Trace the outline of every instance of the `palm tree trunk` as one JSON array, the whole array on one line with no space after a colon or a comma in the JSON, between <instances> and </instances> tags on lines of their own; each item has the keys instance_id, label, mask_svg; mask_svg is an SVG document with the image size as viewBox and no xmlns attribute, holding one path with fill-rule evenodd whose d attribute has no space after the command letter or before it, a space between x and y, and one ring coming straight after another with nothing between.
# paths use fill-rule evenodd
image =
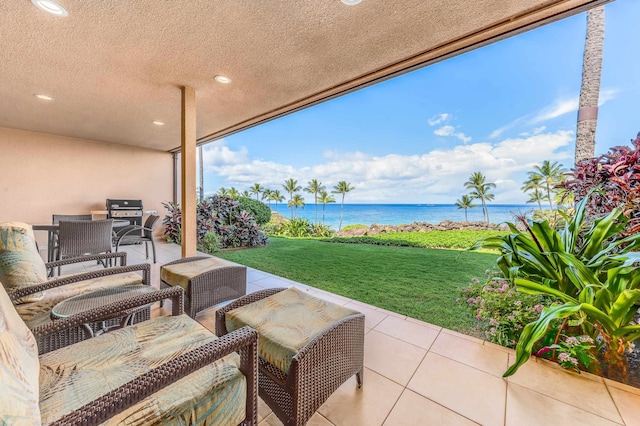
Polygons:
<instances>
[{"instance_id":1,"label":"palm tree trunk","mask_svg":"<svg viewBox=\"0 0 640 426\"><path fill-rule=\"evenodd\" d=\"M316 225L318 222L318 208L317 197L317 193L314 193L315 211L315 219Z\"/></svg>"},{"instance_id":2,"label":"palm tree trunk","mask_svg":"<svg viewBox=\"0 0 640 426\"><path fill-rule=\"evenodd\" d=\"M546 185L547 189L547 194L549 202L550 208L550 210L553 210L552 200L551 193L551 189L549 184L548 181Z\"/></svg>"},{"instance_id":3,"label":"palm tree trunk","mask_svg":"<svg viewBox=\"0 0 640 426\"><path fill-rule=\"evenodd\" d=\"M293 205L291 208L291 219L293 219ZM292 192L289 192L290 196L290 201L292 201Z\"/></svg>"},{"instance_id":4,"label":"palm tree trunk","mask_svg":"<svg viewBox=\"0 0 640 426\"><path fill-rule=\"evenodd\" d=\"M465 215L465 222L468 222L468 215L467 208L464 209Z\"/></svg>"},{"instance_id":5,"label":"palm tree trunk","mask_svg":"<svg viewBox=\"0 0 640 426\"><path fill-rule=\"evenodd\" d=\"M485 199L483 198L481 198L483 210L485 222L488 224L489 222L489 215L488 210Z\"/></svg>"},{"instance_id":6,"label":"palm tree trunk","mask_svg":"<svg viewBox=\"0 0 640 426\"><path fill-rule=\"evenodd\" d=\"M587 17L587 30L583 60L583 67L576 135L575 163L595 156L595 137L597 121L603 50L605 25L604 5L589 10Z\"/></svg>"},{"instance_id":7,"label":"palm tree trunk","mask_svg":"<svg viewBox=\"0 0 640 426\"><path fill-rule=\"evenodd\" d=\"M539 206L539 210L542 211L542 209L540 193L536 190L536 194L537 202Z\"/></svg>"},{"instance_id":8,"label":"palm tree trunk","mask_svg":"<svg viewBox=\"0 0 640 426\"><path fill-rule=\"evenodd\" d=\"M323 204L322 213L322 222L324 226L325 223L325 209L326 205Z\"/></svg>"},{"instance_id":9,"label":"palm tree trunk","mask_svg":"<svg viewBox=\"0 0 640 426\"><path fill-rule=\"evenodd\" d=\"M344 204L345 192L344 194L343 192L342 197L340 216L340 220L338 232L339 230L340 232L342 224L343 220L343 210Z\"/></svg>"}]
</instances>

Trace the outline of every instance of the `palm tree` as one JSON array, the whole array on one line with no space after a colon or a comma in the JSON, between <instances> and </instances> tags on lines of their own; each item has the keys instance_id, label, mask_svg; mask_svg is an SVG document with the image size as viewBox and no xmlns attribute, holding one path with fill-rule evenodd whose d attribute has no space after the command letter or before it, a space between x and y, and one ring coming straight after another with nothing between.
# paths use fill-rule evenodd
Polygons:
<instances>
[{"instance_id":1,"label":"palm tree","mask_svg":"<svg viewBox=\"0 0 640 426\"><path fill-rule=\"evenodd\" d=\"M257 201L259 196L264 190L264 188L259 183L255 183L249 190L249 192L256 195L256 199Z\"/></svg>"},{"instance_id":2,"label":"palm tree","mask_svg":"<svg viewBox=\"0 0 640 426\"><path fill-rule=\"evenodd\" d=\"M270 199L275 202L275 208L277 212L277 207L279 202L281 202L285 200L285 197L281 194L279 190L272 190L270 193Z\"/></svg>"},{"instance_id":3,"label":"palm tree","mask_svg":"<svg viewBox=\"0 0 640 426\"><path fill-rule=\"evenodd\" d=\"M533 168L536 170L532 173L539 175L546 189L546 196L549 202L550 209L553 209L553 204L552 202L553 198L551 194L553 187L561 182L564 176L565 171L561 165L554 161L553 163L546 159L540 166L537 165Z\"/></svg>"},{"instance_id":4,"label":"palm tree","mask_svg":"<svg viewBox=\"0 0 640 426\"><path fill-rule=\"evenodd\" d=\"M305 191L314 194L315 212L315 223L318 223L318 196L321 192L325 190L325 186L320 182L316 179L312 179L312 180L308 182L308 186L303 190Z\"/></svg>"},{"instance_id":5,"label":"palm tree","mask_svg":"<svg viewBox=\"0 0 640 426\"><path fill-rule=\"evenodd\" d=\"M300 207L304 208L305 204L304 199L301 195L297 194L293 196L293 197L288 203L288 207L293 208L295 207L295 216L297 219L297 213L298 207Z\"/></svg>"},{"instance_id":6,"label":"palm tree","mask_svg":"<svg viewBox=\"0 0 640 426\"><path fill-rule=\"evenodd\" d=\"M352 187L350 183L345 181L341 181L336 184L332 193L338 194L342 194L341 208L340 213L340 220L339 227L338 231L340 231L343 219L343 211L345 194L355 189L355 187Z\"/></svg>"},{"instance_id":7,"label":"palm tree","mask_svg":"<svg viewBox=\"0 0 640 426\"><path fill-rule=\"evenodd\" d=\"M602 63L605 27L604 5L588 10L586 37L583 59L582 81L579 102L579 108L577 122L576 136L575 163L595 156L595 134L596 130Z\"/></svg>"},{"instance_id":8,"label":"palm tree","mask_svg":"<svg viewBox=\"0 0 640 426\"><path fill-rule=\"evenodd\" d=\"M529 178L526 180L521 188L524 192L529 194L530 198L526 203L532 203L536 202L539 206L539 210L542 210L541 202L546 199L542 192L542 186L541 184L543 179L541 175L535 172L528 172Z\"/></svg>"},{"instance_id":9,"label":"palm tree","mask_svg":"<svg viewBox=\"0 0 640 426\"><path fill-rule=\"evenodd\" d=\"M464 209L465 217L465 222L468 222L467 209L472 208L477 206L478 205L473 203L473 198L468 195L464 195L460 198L462 199L457 200L455 204L458 209Z\"/></svg>"},{"instance_id":10,"label":"palm tree","mask_svg":"<svg viewBox=\"0 0 640 426\"><path fill-rule=\"evenodd\" d=\"M319 200L322 205L322 222L324 225L325 221L325 210L326 204L331 203L335 203L336 201L334 196L330 195L325 191L327 190L321 190Z\"/></svg>"},{"instance_id":11,"label":"palm tree","mask_svg":"<svg viewBox=\"0 0 640 426\"><path fill-rule=\"evenodd\" d=\"M229 196L228 195L229 190L224 187L221 187L218 192L219 195L225 197Z\"/></svg>"},{"instance_id":12,"label":"palm tree","mask_svg":"<svg viewBox=\"0 0 640 426\"><path fill-rule=\"evenodd\" d=\"M250 194L248 190L245 190L243 191L239 194L241 197L250 198Z\"/></svg>"},{"instance_id":13,"label":"palm tree","mask_svg":"<svg viewBox=\"0 0 640 426\"><path fill-rule=\"evenodd\" d=\"M487 204L486 202L494 199L494 194L489 193L489 190L496 187L495 183L488 182L490 183L485 182L487 178L480 172L473 172L469 179L464 185L466 189L470 189L472 190L469 195L474 199L479 199L482 205L485 223L489 223L489 216Z\"/></svg>"},{"instance_id":14,"label":"palm tree","mask_svg":"<svg viewBox=\"0 0 640 426\"><path fill-rule=\"evenodd\" d=\"M291 202L293 198L293 194L301 189L301 187L297 185L297 181L292 178L287 179L289 180L285 180L285 182L282 186L289 194L289 201ZM293 208L291 212L291 216L293 219ZM291 208L293 206L289 205L287 205Z\"/></svg>"},{"instance_id":15,"label":"palm tree","mask_svg":"<svg viewBox=\"0 0 640 426\"><path fill-rule=\"evenodd\" d=\"M272 199L271 196L272 190L267 188L268 189L264 189L262 195L261 199L264 200L266 199L268 202L269 207L271 207L271 203Z\"/></svg>"},{"instance_id":16,"label":"palm tree","mask_svg":"<svg viewBox=\"0 0 640 426\"><path fill-rule=\"evenodd\" d=\"M228 196L235 199L239 198L240 194L238 190L234 187L231 187L228 191L227 196Z\"/></svg>"}]
</instances>

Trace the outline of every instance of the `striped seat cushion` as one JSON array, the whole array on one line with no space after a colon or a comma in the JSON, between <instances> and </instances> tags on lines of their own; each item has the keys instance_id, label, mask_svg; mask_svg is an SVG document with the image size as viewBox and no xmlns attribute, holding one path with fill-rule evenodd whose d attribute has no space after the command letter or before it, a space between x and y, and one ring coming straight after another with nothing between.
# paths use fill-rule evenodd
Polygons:
<instances>
[{"instance_id":1,"label":"striped seat cushion","mask_svg":"<svg viewBox=\"0 0 640 426\"><path fill-rule=\"evenodd\" d=\"M161 317L108 333L40 356L40 405L43 424L47 424L63 415L79 408L89 402L180 355L218 338L186 315L174 317ZM146 425L151 424L196 425L237 425L244 419L246 404L246 379L239 369L239 356L234 354L215 362L168 386L109 420L106 424Z\"/></svg>"},{"instance_id":2,"label":"striped seat cushion","mask_svg":"<svg viewBox=\"0 0 640 426\"><path fill-rule=\"evenodd\" d=\"M340 320L359 312L309 295L293 287L255 302L230 311L226 313L226 326L228 331L234 331L247 325L255 329L259 333L258 348L259 354L262 358L282 371L288 373L293 357L317 335Z\"/></svg>"},{"instance_id":3,"label":"striped seat cushion","mask_svg":"<svg viewBox=\"0 0 640 426\"><path fill-rule=\"evenodd\" d=\"M64 300L74 296L105 289L110 288L128 285L142 285L142 277L138 274L134 272L129 272L120 274L112 275L85 280L53 288L41 293L42 297L37 300L24 303L16 304L15 309L29 328L31 328L51 321L50 316L51 311L54 306Z\"/></svg>"},{"instance_id":4,"label":"striped seat cushion","mask_svg":"<svg viewBox=\"0 0 640 426\"><path fill-rule=\"evenodd\" d=\"M43 283L47 280L46 266L37 249L31 226L27 224L15 223L5 223L0 225L0 281L5 288L9 293L16 290L32 285ZM37 300L42 294L37 294L25 298L25 301L32 300Z\"/></svg>"},{"instance_id":5,"label":"striped seat cushion","mask_svg":"<svg viewBox=\"0 0 640 426\"><path fill-rule=\"evenodd\" d=\"M9 297L4 288L0 287L0 425L40 425L40 414L38 402L39 391L38 380L38 350L34 336L17 314Z\"/></svg>"}]
</instances>

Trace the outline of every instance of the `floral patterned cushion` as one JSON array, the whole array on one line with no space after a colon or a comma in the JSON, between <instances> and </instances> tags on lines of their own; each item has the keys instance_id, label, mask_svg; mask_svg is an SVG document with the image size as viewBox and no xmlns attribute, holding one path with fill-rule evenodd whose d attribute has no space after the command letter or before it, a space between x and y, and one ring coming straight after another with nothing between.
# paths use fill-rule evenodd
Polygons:
<instances>
[{"instance_id":1,"label":"floral patterned cushion","mask_svg":"<svg viewBox=\"0 0 640 426\"><path fill-rule=\"evenodd\" d=\"M188 289L188 280L203 273L218 268L232 266L241 266L237 264L214 256L209 258L187 262L163 266L161 269L161 279L169 285L182 287L186 292Z\"/></svg>"},{"instance_id":2,"label":"floral patterned cushion","mask_svg":"<svg viewBox=\"0 0 640 426\"><path fill-rule=\"evenodd\" d=\"M42 292L42 297L38 300L25 303L16 304L15 308L20 316L30 329L34 327L51 321L50 316L50 312L54 306L64 300L74 296L104 289L129 285L142 285L142 277L134 272L124 273L95 278L61 286Z\"/></svg>"},{"instance_id":3,"label":"floral patterned cushion","mask_svg":"<svg viewBox=\"0 0 640 426\"><path fill-rule=\"evenodd\" d=\"M40 425L38 373L39 365L37 348L35 338L16 312L10 299L4 288L0 287L0 389L0 425Z\"/></svg>"},{"instance_id":4,"label":"floral patterned cushion","mask_svg":"<svg viewBox=\"0 0 640 426\"><path fill-rule=\"evenodd\" d=\"M38 252L33 236L33 232L30 225L17 223L6 223L0 225L0 281L8 292L32 285L41 283L46 281L47 276L45 263ZM29 300L37 300L42 294L32 295Z\"/></svg>"},{"instance_id":5,"label":"floral patterned cushion","mask_svg":"<svg viewBox=\"0 0 640 426\"><path fill-rule=\"evenodd\" d=\"M226 326L228 331L234 331L247 325L257 330L259 335L258 344L259 355L268 362L287 374L293 357L317 335L340 320L359 312L338 305L309 295L293 287L255 302L230 311L226 313Z\"/></svg>"},{"instance_id":6,"label":"floral patterned cushion","mask_svg":"<svg viewBox=\"0 0 640 426\"><path fill-rule=\"evenodd\" d=\"M161 317L111 332L40 356L40 404L43 424L47 424L116 388L180 355L218 338L186 315L174 317ZM106 424L145 425L149 424L200 425L237 425L244 419L246 404L246 381L239 369L239 355L233 354L215 362L168 386L109 420Z\"/></svg>"}]
</instances>

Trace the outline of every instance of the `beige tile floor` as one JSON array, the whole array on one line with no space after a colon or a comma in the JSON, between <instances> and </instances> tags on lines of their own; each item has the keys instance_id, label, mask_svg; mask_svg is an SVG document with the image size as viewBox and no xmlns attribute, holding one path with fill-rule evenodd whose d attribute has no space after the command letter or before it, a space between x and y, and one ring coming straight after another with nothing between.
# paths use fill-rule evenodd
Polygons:
<instances>
[{"instance_id":1,"label":"beige tile floor","mask_svg":"<svg viewBox=\"0 0 640 426\"><path fill-rule=\"evenodd\" d=\"M432 425L569 425L640 425L640 390L591 375L570 373L546 361L531 360L509 379L503 379L501 375L514 358L513 351L464 335L337 295L253 269L249 269L247 291L251 292L266 288L297 286L313 295L360 310L366 315L364 387L357 389L354 377L340 387L307 423L314 426ZM180 257L179 246L159 242L157 246L158 263L152 266L152 281L158 286L160 265ZM260 426L282 425L268 407L260 400L259 411ZM145 262L143 246L125 246L129 264ZM214 308L199 314L197 320L210 329L214 329ZM101 267L90 262L74 268L63 269L64 274Z\"/></svg>"}]
</instances>

